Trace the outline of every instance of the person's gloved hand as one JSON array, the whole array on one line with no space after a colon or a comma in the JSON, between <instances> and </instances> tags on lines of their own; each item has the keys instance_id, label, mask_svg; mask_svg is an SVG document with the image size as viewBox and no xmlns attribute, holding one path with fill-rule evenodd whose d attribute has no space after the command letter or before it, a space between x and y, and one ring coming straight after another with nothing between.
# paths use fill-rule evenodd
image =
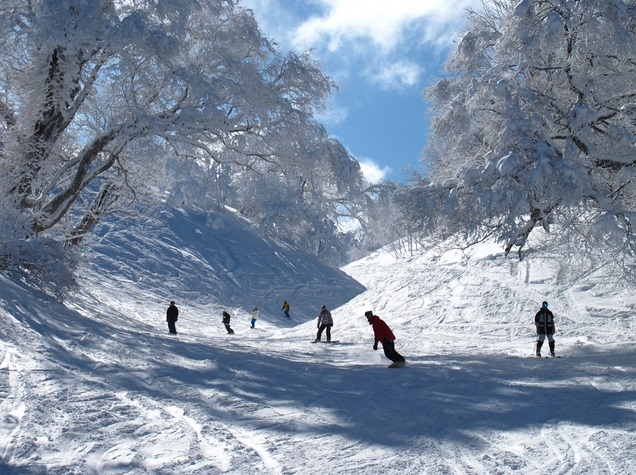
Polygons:
<instances>
[{"instance_id":1,"label":"person's gloved hand","mask_svg":"<svg viewBox=\"0 0 636 475\"><path fill-rule=\"evenodd\" d=\"M377 350L378 348L378 344L376 343L374 343L373 348L373 350Z\"/></svg>"}]
</instances>

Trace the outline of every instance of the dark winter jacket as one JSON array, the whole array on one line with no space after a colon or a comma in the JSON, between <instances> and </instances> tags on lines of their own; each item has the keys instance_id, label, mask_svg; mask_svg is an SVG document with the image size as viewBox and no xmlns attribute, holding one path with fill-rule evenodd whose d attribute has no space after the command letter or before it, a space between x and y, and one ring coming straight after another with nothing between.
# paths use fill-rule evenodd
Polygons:
<instances>
[{"instance_id":1,"label":"dark winter jacket","mask_svg":"<svg viewBox=\"0 0 636 475\"><path fill-rule=\"evenodd\" d=\"M333 325L333 321L332 316L329 310L325 309L323 309L318 317L318 326L319 328L322 324L326 325L331 326Z\"/></svg>"},{"instance_id":2,"label":"dark winter jacket","mask_svg":"<svg viewBox=\"0 0 636 475\"><path fill-rule=\"evenodd\" d=\"M538 334L554 334L555 332L554 317L551 311L546 308L541 308L535 316L535 323Z\"/></svg>"},{"instance_id":3,"label":"dark winter jacket","mask_svg":"<svg viewBox=\"0 0 636 475\"><path fill-rule=\"evenodd\" d=\"M228 325L230 324L230 318L231 318L229 313L225 311L223 313L223 317L222 322L223 324Z\"/></svg>"},{"instance_id":4,"label":"dark winter jacket","mask_svg":"<svg viewBox=\"0 0 636 475\"><path fill-rule=\"evenodd\" d=\"M376 314L373 317L369 319L369 324L373 327L375 338L375 344L376 343L386 340L395 340L395 336L387 324L381 319Z\"/></svg>"},{"instance_id":5,"label":"dark winter jacket","mask_svg":"<svg viewBox=\"0 0 636 475\"><path fill-rule=\"evenodd\" d=\"M167 321L170 322L176 322L178 319L178 309L176 306L172 305L168 307L167 312Z\"/></svg>"}]
</instances>

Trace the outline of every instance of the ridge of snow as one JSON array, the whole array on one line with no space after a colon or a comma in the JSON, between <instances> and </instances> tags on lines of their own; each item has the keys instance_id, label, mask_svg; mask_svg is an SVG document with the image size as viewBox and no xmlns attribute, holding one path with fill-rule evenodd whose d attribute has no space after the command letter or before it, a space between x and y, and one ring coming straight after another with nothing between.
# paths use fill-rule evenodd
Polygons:
<instances>
[{"instance_id":1,"label":"ridge of snow","mask_svg":"<svg viewBox=\"0 0 636 475\"><path fill-rule=\"evenodd\" d=\"M318 313L321 304L327 303L331 306L339 306L363 291L364 287L342 271L326 265L314 257L290 245L263 238L252 231L248 221L232 211L211 212L177 209L165 209L154 219L131 226L119 221L102 225L92 243L85 272L97 276L107 274L124 281L127 287L144 294L153 289L152 304L161 309L173 300L186 308L190 306L206 306L216 309L211 312L220 315L223 307L249 313L255 305L259 307L261 318L276 319L280 317L283 300L289 301L296 321L306 321Z\"/></svg>"}]
</instances>

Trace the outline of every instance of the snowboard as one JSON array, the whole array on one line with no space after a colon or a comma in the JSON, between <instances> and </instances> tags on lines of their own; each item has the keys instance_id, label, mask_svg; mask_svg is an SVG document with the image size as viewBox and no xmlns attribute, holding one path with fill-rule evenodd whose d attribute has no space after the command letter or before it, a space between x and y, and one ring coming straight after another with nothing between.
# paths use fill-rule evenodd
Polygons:
<instances>
[{"instance_id":1,"label":"snowboard","mask_svg":"<svg viewBox=\"0 0 636 475\"><path fill-rule=\"evenodd\" d=\"M315 341L315 340L311 342L314 343L337 343L341 342L339 340L323 341Z\"/></svg>"}]
</instances>

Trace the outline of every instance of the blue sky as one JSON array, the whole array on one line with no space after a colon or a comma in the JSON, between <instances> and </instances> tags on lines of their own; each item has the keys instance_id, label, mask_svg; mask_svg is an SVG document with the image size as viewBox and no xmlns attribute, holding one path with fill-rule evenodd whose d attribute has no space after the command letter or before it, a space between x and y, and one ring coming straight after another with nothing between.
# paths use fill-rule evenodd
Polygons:
<instances>
[{"instance_id":1,"label":"blue sky","mask_svg":"<svg viewBox=\"0 0 636 475\"><path fill-rule=\"evenodd\" d=\"M455 40L464 21L466 6L477 7L481 0L243 0L242 5L253 9L263 32L278 43L282 50L304 51L313 49L325 72L339 84L339 91L321 120L331 135L339 140L361 163L366 177L373 182L384 178L404 182L408 176L404 171L408 165L421 172L420 158L425 146L428 128L427 107L421 92L437 78L445 60L452 51Z\"/></svg>"}]
</instances>

